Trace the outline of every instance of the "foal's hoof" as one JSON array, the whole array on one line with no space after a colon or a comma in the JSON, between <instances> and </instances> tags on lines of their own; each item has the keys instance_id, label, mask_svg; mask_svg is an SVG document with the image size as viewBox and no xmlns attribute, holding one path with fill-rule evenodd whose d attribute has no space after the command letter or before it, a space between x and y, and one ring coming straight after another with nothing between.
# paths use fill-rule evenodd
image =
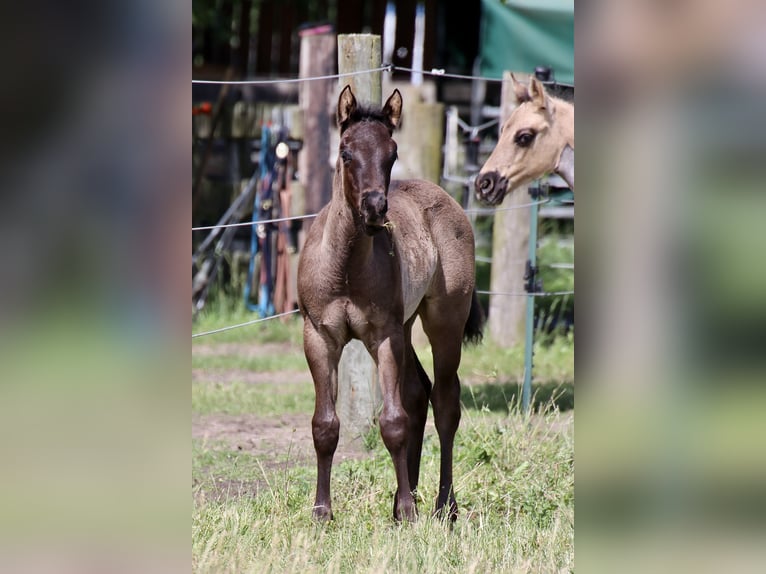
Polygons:
<instances>
[{"instance_id":1,"label":"foal's hoof","mask_svg":"<svg viewBox=\"0 0 766 574\"><path fill-rule=\"evenodd\" d=\"M414 501L406 502L400 504L396 496L394 499L393 518L398 522L406 521L407 522L415 522L417 519L417 510Z\"/></svg>"},{"instance_id":2,"label":"foal's hoof","mask_svg":"<svg viewBox=\"0 0 766 574\"><path fill-rule=\"evenodd\" d=\"M436 518L440 520L448 519L453 524L457 519L458 513L458 509L457 504L455 500L450 500L449 505L446 504L436 508L433 515Z\"/></svg>"},{"instance_id":3,"label":"foal's hoof","mask_svg":"<svg viewBox=\"0 0 766 574\"><path fill-rule=\"evenodd\" d=\"M332 511L329 507L325 506L314 506L313 509L313 517L320 522L326 523L334 519Z\"/></svg>"}]
</instances>

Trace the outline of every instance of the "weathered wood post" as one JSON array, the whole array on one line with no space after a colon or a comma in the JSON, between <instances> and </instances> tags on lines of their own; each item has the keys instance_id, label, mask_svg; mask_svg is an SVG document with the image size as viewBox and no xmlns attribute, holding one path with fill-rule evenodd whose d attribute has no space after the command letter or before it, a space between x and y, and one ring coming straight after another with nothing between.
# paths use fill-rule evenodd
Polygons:
<instances>
[{"instance_id":1,"label":"weathered wood post","mask_svg":"<svg viewBox=\"0 0 766 574\"><path fill-rule=\"evenodd\" d=\"M303 147L298 158L300 179L305 194L303 204L304 214L314 214L330 201L331 195L330 134L334 127L332 120L334 107L331 95L334 91L334 81L330 79L300 83L299 104L303 114ZM334 73L335 44L335 35L329 32L311 29L301 32L299 74L302 78L329 75ZM304 220L303 228L307 231L312 220Z\"/></svg>"},{"instance_id":2,"label":"weathered wood post","mask_svg":"<svg viewBox=\"0 0 766 574\"><path fill-rule=\"evenodd\" d=\"M410 178L423 179L437 184L441 183L442 151L444 139L444 124L445 112L443 103L421 101L422 88L413 88L409 86L398 86L404 100L401 128L394 134L399 148L399 157L394 167L394 178L408 179Z\"/></svg>"},{"instance_id":3,"label":"weathered wood post","mask_svg":"<svg viewBox=\"0 0 766 574\"><path fill-rule=\"evenodd\" d=\"M527 256L530 226L529 209L518 208L495 212L490 289L494 292L524 294L524 262ZM493 341L502 346L509 347L521 343L524 336L526 298L522 296L491 295L489 309L489 330ZM505 71L503 78L501 97L501 127L515 106L510 72ZM506 208L522 204L527 204L531 201L525 185L506 196L499 208Z\"/></svg>"},{"instance_id":4,"label":"weathered wood post","mask_svg":"<svg viewBox=\"0 0 766 574\"><path fill-rule=\"evenodd\" d=\"M341 423L341 441L353 440L368 430L382 402L382 398L378 383L377 367L362 343L357 340L351 340L345 347L339 364L337 413ZM381 66L381 39L379 35L365 34L338 35L338 73L343 73L376 68ZM339 78L336 96L345 85L349 84L359 104L382 104L381 72L376 72Z\"/></svg>"},{"instance_id":5,"label":"weathered wood post","mask_svg":"<svg viewBox=\"0 0 766 574\"><path fill-rule=\"evenodd\" d=\"M338 36L338 73L341 74L381 67L381 40L379 35L367 34L343 34ZM338 95L345 84L349 84L359 104L382 104L382 72L375 72L344 77L338 79Z\"/></svg>"}]
</instances>

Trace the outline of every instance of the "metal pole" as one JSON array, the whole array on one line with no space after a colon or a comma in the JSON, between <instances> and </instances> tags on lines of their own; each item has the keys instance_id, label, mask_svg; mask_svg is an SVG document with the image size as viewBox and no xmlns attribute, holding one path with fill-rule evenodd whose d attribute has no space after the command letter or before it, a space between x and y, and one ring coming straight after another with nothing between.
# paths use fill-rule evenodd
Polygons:
<instances>
[{"instance_id":1,"label":"metal pole","mask_svg":"<svg viewBox=\"0 0 766 574\"><path fill-rule=\"evenodd\" d=\"M540 195L540 187L536 185L529 188L529 193L532 198L532 204L530 210L528 254L526 281L526 289L528 293L526 304L525 337L525 361L524 378L522 390L522 411L526 416L530 411L533 359L534 331L534 314L535 298L533 294L537 289L536 271L537 273L536 259L537 237L538 231L538 211L539 207L537 200Z\"/></svg>"}]
</instances>

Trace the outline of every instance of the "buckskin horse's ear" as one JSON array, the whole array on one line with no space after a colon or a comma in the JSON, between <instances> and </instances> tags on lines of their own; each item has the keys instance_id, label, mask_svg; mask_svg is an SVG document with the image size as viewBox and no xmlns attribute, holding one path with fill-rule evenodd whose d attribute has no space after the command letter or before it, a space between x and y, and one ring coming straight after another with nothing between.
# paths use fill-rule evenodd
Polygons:
<instances>
[{"instance_id":1,"label":"buckskin horse's ear","mask_svg":"<svg viewBox=\"0 0 766 574\"><path fill-rule=\"evenodd\" d=\"M526 86L517 80L511 72L511 77L514 96L517 105L521 104L527 101L530 101L530 97L529 92Z\"/></svg>"},{"instance_id":2,"label":"buckskin horse's ear","mask_svg":"<svg viewBox=\"0 0 766 574\"><path fill-rule=\"evenodd\" d=\"M533 77L531 80L529 88L529 93L531 100L538 108L542 109L546 108L546 93L543 85L537 78Z\"/></svg>"},{"instance_id":3,"label":"buckskin horse's ear","mask_svg":"<svg viewBox=\"0 0 766 574\"><path fill-rule=\"evenodd\" d=\"M395 89L391 96L389 97L384 106L382 111L387 117L393 129L397 129L400 125L402 109L402 97L398 89Z\"/></svg>"},{"instance_id":4,"label":"buckskin horse's ear","mask_svg":"<svg viewBox=\"0 0 766 574\"><path fill-rule=\"evenodd\" d=\"M339 126L344 129L346 123L356 109L357 103L355 97L352 92L350 85L346 85L339 97L337 113L337 121Z\"/></svg>"}]
</instances>

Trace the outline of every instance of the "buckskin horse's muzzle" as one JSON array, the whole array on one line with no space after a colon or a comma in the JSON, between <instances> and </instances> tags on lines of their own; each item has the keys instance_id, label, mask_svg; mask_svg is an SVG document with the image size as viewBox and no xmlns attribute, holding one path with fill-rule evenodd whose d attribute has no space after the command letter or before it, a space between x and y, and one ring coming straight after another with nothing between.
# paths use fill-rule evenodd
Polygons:
<instances>
[{"instance_id":1,"label":"buckskin horse's muzzle","mask_svg":"<svg viewBox=\"0 0 766 574\"><path fill-rule=\"evenodd\" d=\"M374 191L363 193L361 201L361 209L366 231L370 234L380 230L386 222L386 217L388 206L386 197L384 193L380 191Z\"/></svg>"},{"instance_id":2,"label":"buckskin horse's muzzle","mask_svg":"<svg viewBox=\"0 0 766 574\"><path fill-rule=\"evenodd\" d=\"M480 173L475 180L475 191L478 199L492 205L497 205L502 201L505 195L508 183L505 177L501 176L496 170L484 173Z\"/></svg>"}]
</instances>

